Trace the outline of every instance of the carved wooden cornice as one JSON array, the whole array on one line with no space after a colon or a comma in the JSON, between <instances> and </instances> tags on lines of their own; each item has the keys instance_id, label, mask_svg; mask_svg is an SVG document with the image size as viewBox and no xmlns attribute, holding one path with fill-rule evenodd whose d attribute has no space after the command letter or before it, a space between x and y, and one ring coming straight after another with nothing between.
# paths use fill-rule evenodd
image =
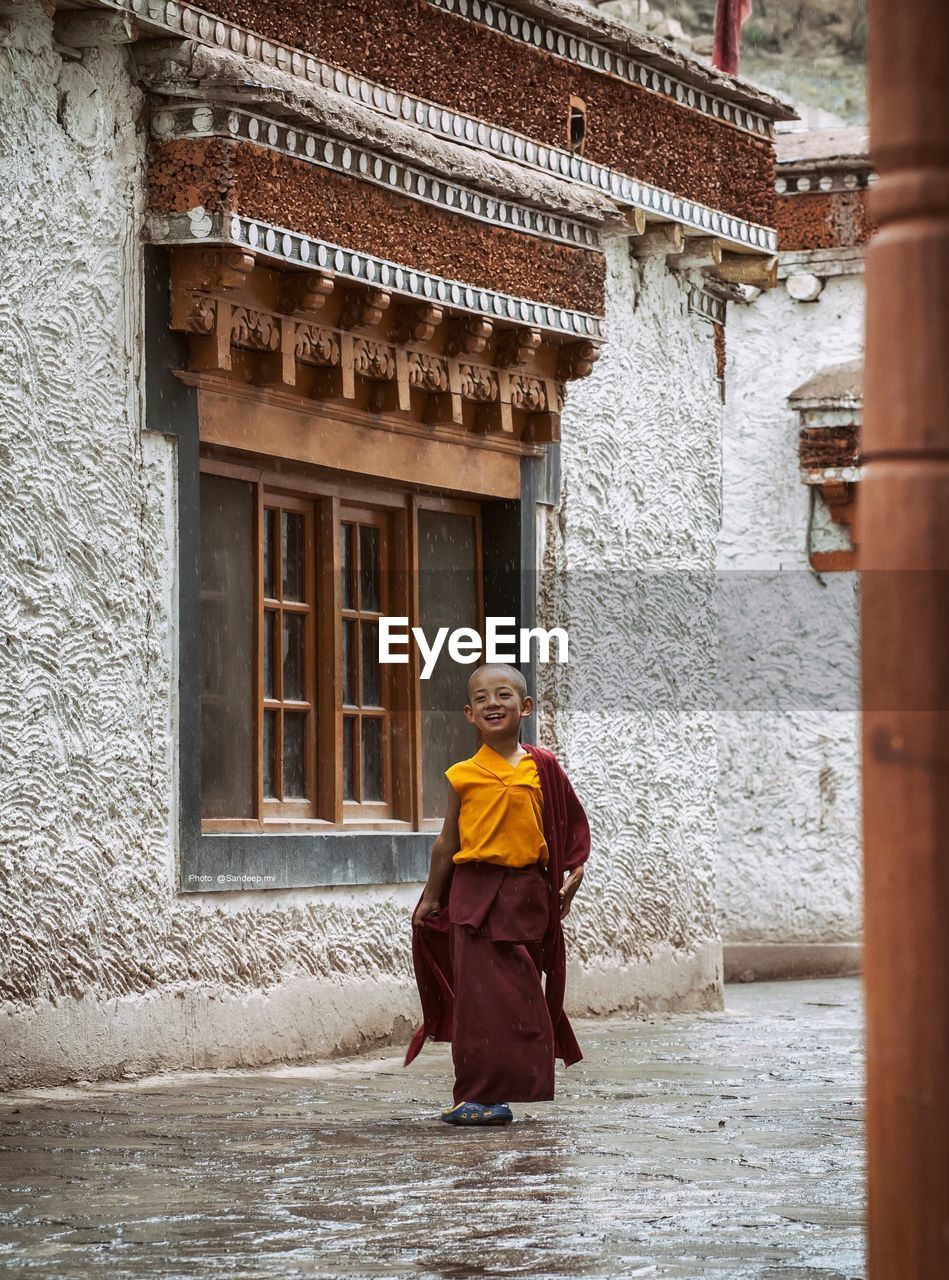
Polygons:
<instances>
[{"instance_id":1,"label":"carved wooden cornice","mask_svg":"<svg viewBox=\"0 0 949 1280\"><path fill-rule=\"evenodd\" d=\"M283 272L245 252L179 248L172 253L171 326L189 336L189 372L222 375L235 383L278 390L307 400L340 404L375 415L393 416L532 445L557 440L567 380L587 376L599 352L594 341L559 341L535 326L498 321L434 304L395 299L389 291L339 280L326 270Z\"/></svg>"},{"instance_id":2,"label":"carved wooden cornice","mask_svg":"<svg viewBox=\"0 0 949 1280\"><path fill-rule=\"evenodd\" d=\"M236 214L209 213L199 205L186 214L150 214L147 220L147 238L175 252L186 249L206 253L237 252L291 276L312 274L335 279L337 289L376 290L398 299L399 303L450 311L452 316L491 318L488 323L497 328L538 328L555 343L563 338L587 338L597 342L604 337L602 316L462 283L339 246ZM285 310L276 298L271 301L274 308ZM201 287L212 287L202 280Z\"/></svg>"}]
</instances>

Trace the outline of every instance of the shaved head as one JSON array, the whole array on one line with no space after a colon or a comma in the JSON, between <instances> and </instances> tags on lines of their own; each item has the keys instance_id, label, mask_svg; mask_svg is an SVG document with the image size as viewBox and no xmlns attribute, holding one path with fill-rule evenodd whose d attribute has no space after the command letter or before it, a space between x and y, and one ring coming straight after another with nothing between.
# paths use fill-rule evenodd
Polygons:
<instances>
[{"instance_id":1,"label":"shaved head","mask_svg":"<svg viewBox=\"0 0 949 1280\"><path fill-rule=\"evenodd\" d=\"M515 667L505 664L496 664L492 663L480 665L469 677L467 688L470 701L475 686L487 676L501 679L515 689L522 700L528 697L528 689L526 680L522 672Z\"/></svg>"}]
</instances>

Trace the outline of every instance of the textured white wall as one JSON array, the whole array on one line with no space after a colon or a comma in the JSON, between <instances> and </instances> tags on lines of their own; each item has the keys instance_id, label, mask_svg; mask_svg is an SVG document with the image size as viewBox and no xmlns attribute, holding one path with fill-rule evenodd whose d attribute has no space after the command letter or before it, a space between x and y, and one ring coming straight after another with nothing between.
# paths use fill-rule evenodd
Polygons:
<instances>
[{"instance_id":1,"label":"textured white wall","mask_svg":"<svg viewBox=\"0 0 949 1280\"><path fill-rule=\"evenodd\" d=\"M175 459L171 442L141 432L141 258L144 140L125 48L93 51L66 62L53 50L50 23L37 5L21 4L0 28L0 218L18 233L0 239L0 555L5 568L0 583L0 878L0 1082L53 1080L174 1066L248 1064L354 1048L389 1034L404 1039L417 1014L407 924L417 887L176 896L174 811ZM596 704L559 716L553 728L594 814L597 852L573 954L587 975L574 985L573 1007L709 1005L719 998L719 956L710 897L716 749L709 715L644 710L608 720ZM713 401L711 332L689 319L675 281L654 269L635 305L622 246L615 255L610 302L613 340L589 385L576 386L565 426L566 502L551 542L575 566L709 565L717 519L717 409ZM692 587L685 578L672 593L667 618L625 620L631 590L602 599L600 609L615 609L625 642L648 644L668 667L686 637L694 665L708 659L708 627L667 644L662 627L680 623ZM581 633L596 620L586 601L573 599Z\"/></svg>"},{"instance_id":2,"label":"textured white wall","mask_svg":"<svg viewBox=\"0 0 949 1280\"><path fill-rule=\"evenodd\" d=\"M546 535L542 617L570 628L571 662L540 670L541 736L559 751L592 817L594 850L571 928L573 960L586 966L575 987L596 1009L660 1000L678 1007L718 1007L721 999L720 950L712 895L716 834L716 751L712 697L715 658L714 563L719 520L721 403L716 383L712 328L688 313L684 283L658 256L638 267L630 263L625 240L614 240L608 251L608 341L591 377L571 387L563 425L561 509L552 515Z\"/></svg>"},{"instance_id":3,"label":"textured white wall","mask_svg":"<svg viewBox=\"0 0 949 1280\"><path fill-rule=\"evenodd\" d=\"M797 440L800 418L788 408L787 395L822 367L858 357L862 352L863 276L831 277L816 303L795 303L781 285L751 305L728 308L723 523L719 545L721 637L719 744L719 857L716 882L720 925L725 942L820 943L857 940L860 929L858 654L857 582L855 573L817 575L810 570L806 552L808 494L798 475ZM847 545L820 505L812 542L817 551Z\"/></svg>"},{"instance_id":4,"label":"textured white wall","mask_svg":"<svg viewBox=\"0 0 949 1280\"><path fill-rule=\"evenodd\" d=\"M89 51L80 64L62 60L52 49L50 24L38 6L23 4L0 29L0 220L18 233L0 238L0 523L2 663L0 732L0 1000L11 1017L0 1018L0 1079L52 1079L158 1066L253 1062L334 1049L407 1028L416 1015L406 924L415 889L176 897L173 835L174 459L169 441L140 434L141 263L137 237L142 205L144 140L139 127L140 98L128 79L126 49Z\"/></svg>"}]
</instances>

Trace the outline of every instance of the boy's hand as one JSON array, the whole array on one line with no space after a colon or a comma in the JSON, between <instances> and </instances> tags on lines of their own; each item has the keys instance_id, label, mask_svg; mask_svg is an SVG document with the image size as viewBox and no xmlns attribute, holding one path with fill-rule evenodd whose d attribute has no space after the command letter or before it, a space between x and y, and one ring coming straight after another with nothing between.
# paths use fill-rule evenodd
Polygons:
<instances>
[{"instance_id":1,"label":"boy's hand","mask_svg":"<svg viewBox=\"0 0 949 1280\"><path fill-rule=\"evenodd\" d=\"M570 911L573 899L583 879L584 869L582 865L576 868L567 875L560 890L560 918L564 918Z\"/></svg>"},{"instance_id":2,"label":"boy's hand","mask_svg":"<svg viewBox=\"0 0 949 1280\"><path fill-rule=\"evenodd\" d=\"M424 893L413 917L413 924L425 917L429 915L437 913L442 907L438 898Z\"/></svg>"}]
</instances>

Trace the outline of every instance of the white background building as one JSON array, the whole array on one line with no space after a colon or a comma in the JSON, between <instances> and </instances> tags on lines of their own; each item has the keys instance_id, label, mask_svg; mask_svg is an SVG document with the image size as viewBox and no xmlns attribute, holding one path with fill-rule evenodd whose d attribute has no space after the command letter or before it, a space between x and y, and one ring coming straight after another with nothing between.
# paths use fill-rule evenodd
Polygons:
<instances>
[{"instance_id":1,"label":"white background building","mask_svg":"<svg viewBox=\"0 0 949 1280\"><path fill-rule=\"evenodd\" d=\"M726 606L722 613L723 700L718 725L719 781L719 852L716 890L727 977L804 975L852 971L859 964L861 860L859 796L858 585L850 528L836 522L819 486L803 483L798 442L803 421L788 397L829 366L860 359L863 347L863 246L868 233L866 199L869 170L865 133L856 129L822 129L778 134L779 286L729 310L723 453L723 522L717 554Z\"/></svg>"}]
</instances>

